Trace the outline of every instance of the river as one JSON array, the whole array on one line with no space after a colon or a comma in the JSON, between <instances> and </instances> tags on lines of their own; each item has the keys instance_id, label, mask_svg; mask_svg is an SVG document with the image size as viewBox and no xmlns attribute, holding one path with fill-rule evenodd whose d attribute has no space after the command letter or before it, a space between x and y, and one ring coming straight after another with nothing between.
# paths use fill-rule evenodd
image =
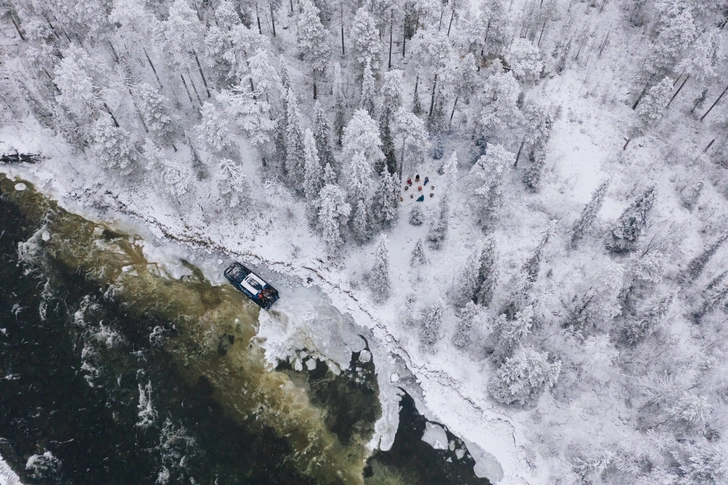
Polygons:
<instances>
[{"instance_id":1,"label":"river","mask_svg":"<svg viewBox=\"0 0 728 485\"><path fill-rule=\"evenodd\" d=\"M407 394L403 397L398 434L390 451L370 453L367 447L381 412L374 363L354 351L349 369L339 374L323 364L295 371L286 361L271 369L257 340L259 309L229 285L214 286L191 264L185 278L176 278L144 256L141 239L68 212L24 182L0 176L0 450L1 454L24 483L107 484L185 483L208 484L487 484L473 474L473 459L448 449L437 451L421 439L426 423ZM463 446L455 436L447 436L460 450Z\"/></svg>"}]
</instances>

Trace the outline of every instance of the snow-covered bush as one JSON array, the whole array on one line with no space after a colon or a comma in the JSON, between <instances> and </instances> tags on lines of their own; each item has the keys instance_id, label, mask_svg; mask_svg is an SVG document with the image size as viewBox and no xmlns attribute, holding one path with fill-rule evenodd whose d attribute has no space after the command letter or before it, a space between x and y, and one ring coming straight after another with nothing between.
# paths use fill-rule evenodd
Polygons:
<instances>
[{"instance_id":1,"label":"snow-covered bush","mask_svg":"<svg viewBox=\"0 0 728 485\"><path fill-rule=\"evenodd\" d=\"M419 206L415 205L410 211L409 222L411 225L416 226L422 225L424 221L424 216Z\"/></svg>"}]
</instances>

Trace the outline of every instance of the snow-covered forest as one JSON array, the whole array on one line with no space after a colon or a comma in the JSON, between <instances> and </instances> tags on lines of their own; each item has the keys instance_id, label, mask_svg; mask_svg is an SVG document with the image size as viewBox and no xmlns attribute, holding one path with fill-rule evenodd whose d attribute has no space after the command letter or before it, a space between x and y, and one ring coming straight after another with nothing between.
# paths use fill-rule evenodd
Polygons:
<instances>
[{"instance_id":1,"label":"snow-covered forest","mask_svg":"<svg viewBox=\"0 0 728 485\"><path fill-rule=\"evenodd\" d=\"M204 0L11 0L2 6L2 149L38 153L43 160L24 169L40 188L82 207L121 210L148 223L159 233L248 254L311 279L356 315L365 315L386 333L388 350L403 359L423 385L424 399L432 415L497 458L503 471L502 483L609 484L728 484L728 190L728 64L725 47L728 2L721 0ZM506 426L508 439L488 443L494 427ZM438 386L454 389L455 402L438 395Z\"/></svg>"}]
</instances>

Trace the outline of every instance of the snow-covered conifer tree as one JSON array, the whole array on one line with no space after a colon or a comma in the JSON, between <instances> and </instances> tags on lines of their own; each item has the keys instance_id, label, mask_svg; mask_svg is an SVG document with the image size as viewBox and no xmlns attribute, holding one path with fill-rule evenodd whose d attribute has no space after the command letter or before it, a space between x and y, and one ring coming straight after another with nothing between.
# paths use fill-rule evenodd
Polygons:
<instances>
[{"instance_id":1,"label":"snow-covered conifer tree","mask_svg":"<svg viewBox=\"0 0 728 485\"><path fill-rule=\"evenodd\" d=\"M621 311L623 314L634 315L637 313L642 301L650 297L656 291L656 286L663 279L664 265L664 256L660 251L652 250L639 255L635 254L631 256L624 272L623 284L618 297L621 305Z\"/></svg>"},{"instance_id":2,"label":"snow-covered conifer tree","mask_svg":"<svg viewBox=\"0 0 728 485\"><path fill-rule=\"evenodd\" d=\"M701 81L716 78L718 64L725 59L725 53L723 47L723 42L719 27L706 30L700 35L692 45L687 55L684 55L682 61L677 65L676 72L683 72Z\"/></svg>"},{"instance_id":3,"label":"snow-covered conifer tree","mask_svg":"<svg viewBox=\"0 0 728 485\"><path fill-rule=\"evenodd\" d=\"M572 227L571 232L571 245L574 249L580 240L589 232L603 204L610 182L608 179L602 183L592 194L590 202L586 205L581 214Z\"/></svg>"},{"instance_id":4,"label":"snow-covered conifer tree","mask_svg":"<svg viewBox=\"0 0 728 485\"><path fill-rule=\"evenodd\" d=\"M173 117L169 113L167 99L159 93L157 89L146 83L142 83L134 88L134 93L138 98L138 104L141 115L144 121L144 125L160 140L168 141L174 129Z\"/></svg>"},{"instance_id":5,"label":"snow-covered conifer tree","mask_svg":"<svg viewBox=\"0 0 728 485\"><path fill-rule=\"evenodd\" d=\"M316 79L317 75L324 72L328 64L331 53L330 39L328 33L323 26L319 17L319 10L311 0L302 0L299 5L301 9L297 25L297 34L298 46L303 55L304 61L310 64L313 71L314 93L314 100L317 96L317 88Z\"/></svg>"},{"instance_id":6,"label":"snow-covered conifer tree","mask_svg":"<svg viewBox=\"0 0 728 485\"><path fill-rule=\"evenodd\" d=\"M413 39L413 55L417 60L419 69L432 75L432 85L430 89L430 101L428 111L428 126L435 131L440 131L444 126L444 105L446 101L446 92L444 87L452 82L458 61L453 48L452 41L446 36L445 32L436 30L432 27L418 32Z\"/></svg>"},{"instance_id":7,"label":"snow-covered conifer tree","mask_svg":"<svg viewBox=\"0 0 728 485\"><path fill-rule=\"evenodd\" d=\"M338 178L337 174L333 168L332 168L331 164L327 163L324 168L323 175L323 185L333 185L337 184Z\"/></svg>"},{"instance_id":8,"label":"snow-covered conifer tree","mask_svg":"<svg viewBox=\"0 0 728 485\"><path fill-rule=\"evenodd\" d=\"M722 443L711 443L700 440L695 441L690 439L682 454L676 454L683 479L682 482L688 484L720 484L728 481L728 447Z\"/></svg>"},{"instance_id":9,"label":"snow-covered conifer tree","mask_svg":"<svg viewBox=\"0 0 728 485\"><path fill-rule=\"evenodd\" d=\"M415 88L413 92L413 98L412 113L415 115L421 115L423 111L420 98L418 91L419 85L419 77L416 77Z\"/></svg>"},{"instance_id":10,"label":"snow-covered conifer tree","mask_svg":"<svg viewBox=\"0 0 728 485\"><path fill-rule=\"evenodd\" d=\"M98 89L89 71L92 62L85 50L72 44L63 52L62 57L55 70L55 77L54 81L60 92L57 96L58 102L76 116L84 120L91 118L101 105L101 101L98 97Z\"/></svg>"},{"instance_id":11,"label":"snow-covered conifer tree","mask_svg":"<svg viewBox=\"0 0 728 485\"><path fill-rule=\"evenodd\" d=\"M232 26L227 36L230 46L223 54L224 59L230 64L230 71L229 76L233 79L236 84L240 84L251 75L249 61L250 55L266 48L264 37L258 34L258 32L241 23L237 25ZM254 90L257 86L253 85L250 88Z\"/></svg>"},{"instance_id":12,"label":"snow-covered conifer tree","mask_svg":"<svg viewBox=\"0 0 728 485\"><path fill-rule=\"evenodd\" d=\"M331 12L331 8L327 0L313 0L315 5L318 10L318 14L321 21L324 26L328 26L331 19L332 14Z\"/></svg>"},{"instance_id":13,"label":"snow-covered conifer tree","mask_svg":"<svg viewBox=\"0 0 728 485\"><path fill-rule=\"evenodd\" d=\"M514 318L509 318L507 314L502 314L495 320L494 324L493 331L490 337L494 346L493 360L501 364L504 360L512 355L516 348L520 346L530 332L533 325L533 305L527 305L521 310L515 313Z\"/></svg>"},{"instance_id":14,"label":"snow-covered conifer tree","mask_svg":"<svg viewBox=\"0 0 728 485\"><path fill-rule=\"evenodd\" d=\"M489 306L492 301L499 273L497 262L497 252L495 240L491 234L485 239L482 247L482 251L479 263L479 283L473 296L473 301L484 307Z\"/></svg>"},{"instance_id":15,"label":"snow-covered conifer tree","mask_svg":"<svg viewBox=\"0 0 728 485\"><path fill-rule=\"evenodd\" d=\"M389 254L387 238L383 233L379 238L375 250L375 261L370 276L370 286L376 297L381 300L388 298L391 287L389 272Z\"/></svg>"},{"instance_id":16,"label":"snow-covered conifer tree","mask_svg":"<svg viewBox=\"0 0 728 485\"><path fill-rule=\"evenodd\" d=\"M380 131L382 143L382 150L385 156L384 163L384 168L392 174L397 174L398 164L395 151L394 140L392 130L391 115L390 117L384 109L380 118Z\"/></svg>"},{"instance_id":17,"label":"snow-covered conifer tree","mask_svg":"<svg viewBox=\"0 0 728 485\"><path fill-rule=\"evenodd\" d=\"M182 160L177 159L173 160L168 159L164 159L164 167L161 174L164 184L164 190L170 195L179 203L179 198L189 192L192 187L192 172L189 167L185 166Z\"/></svg>"},{"instance_id":18,"label":"snow-covered conifer tree","mask_svg":"<svg viewBox=\"0 0 728 485\"><path fill-rule=\"evenodd\" d=\"M271 119L270 104L265 100L260 91L251 92L241 86L236 86L231 90L222 90L216 97L216 101L223 107L225 114L225 122L230 124L251 143L255 145L264 145L270 140L276 126L275 122Z\"/></svg>"},{"instance_id":19,"label":"snow-covered conifer tree","mask_svg":"<svg viewBox=\"0 0 728 485\"><path fill-rule=\"evenodd\" d=\"M421 119L412 113L407 111L402 107L394 114L394 131L398 140L401 142L401 154L399 162L399 176L401 181L402 174L405 163L405 148L409 147L411 152L414 152L415 156L419 156L429 145L429 136Z\"/></svg>"},{"instance_id":20,"label":"snow-covered conifer tree","mask_svg":"<svg viewBox=\"0 0 728 485\"><path fill-rule=\"evenodd\" d=\"M694 209L699 199L701 194L704 187L704 184L701 180L685 188L679 192L679 196L681 200L683 206L690 211Z\"/></svg>"},{"instance_id":21,"label":"snow-covered conifer tree","mask_svg":"<svg viewBox=\"0 0 728 485\"><path fill-rule=\"evenodd\" d=\"M507 150L501 145L488 144L486 154L481 157L472 168L470 172L480 183L475 192L478 202L478 212L480 216L480 223L487 228L497 216L497 212L502 202L502 182L506 169L512 166L515 161L515 155Z\"/></svg>"},{"instance_id":22,"label":"snow-covered conifer tree","mask_svg":"<svg viewBox=\"0 0 728 485\"><path fill-rule=\"evenodd\" d=\"M392 131L394 114L402 105L401 86L402 76L403 72L399 70L387 71L382 75L383 81L380 93L382 97L381 113L379 123L381 136L383 144L382 148L385 155L385 164L390 173L397 173L397 161L395 151L394 140Z\"/></svg>"},{"instance_id":23,"label":"snow-covered conifer tree","mask_svg":"<svg viewBox=\"0 0 728 485\"><path fill-rule=\"evenodd\" d=\"M360 109L367 111L370 116L374 116L374 109L375 81L368 61L365 66L362 81L362 86L360 102Z\"/></svg>"},{"instance_id":24,"label":"snow-covered conifer tree","mask_svg":"<svg viewBox=\"0 0 728 485\"><path fill-rule=\"evenodd\" d=\"M445 163L443 167L443 176L441 184L442 192L446 197L455 197L458 193L458 161L457 152L454 151Z\"/></svg>"},{"instance_id":25,"label":"snow-covered conifer tree","mask_svg":"<svg viewBox=\"0 0 728 485\"><path fill-rule=\"evenodd\" d=\"M722 304L728 297L728 271L724 271L712 280L706 287L702 293L704 296L702 302L692 314L692 318L696 323L700 323L701 319L708 314L720 304Z\"/></svg>"},{"instance_id":26,"label":"snow-covered conifer tree","mask_svg":"<svg viewBox=\"0 0 728 485\"><path fill-rule=\"evenodd\" d=\"M312 224L315 223L315 219L318 211L318 205L319 194L323 185L323 170L321 166L315 141L310 129L306 129L304 136L304 153L305 157L303 189L307 205L307 213Z\"/></svg>"},{"instance_id":27,"label":"snow-covered conifer tree","mask_svg":"<svg viewBox=\"0 0 728 485\"><path fill-rule=\"evenodd\" d=\"M476 63L475 56L470 52L460 59L454 67L453 76L453 90L455 97L448 121L448 128L450 128L459 101L462 107L463 102L469 104L473 96L480 90L481 80Z\"/></svg>"},{"instance_id":28,"label":"snow-covered conifer tree","mask_svg":"<svg viewBox=\"0 0 728 485\"><path fill-rule=\"evenodd\" d=\"M233 208L238 207L247 207L250 201L250 187L245 174L241 167L232 160L225 158L221 158L218 163L217 184L219 193L224 199L229 207Z\"/></svg>"},{"instance_id":29,"label":"snow-covered conifer tree","mask_svg":"<svg viewBox=\"0 0 728 485\"><path fill-rule=\"evenodd\" d=\"M372 205L372 216L375 221L385 226L391 225L396 218L398 213L397 208L399 203L400 191L400 186L395 174L391 174L384 168L380 174L378 184Z\"/></svg>"},{"instance_id":30,"label":"snow-covered conifer tree","mask_svg":"<svg viewBox=\"0 0 728 485\"><path fill-rule=\"evenodd\" d=\"M532 256L523 266L512 282L512 291L510 299L506 305L504 311L508 318L512 318L518 311L526 305L530 298L529 294L539 274L544 251L550 240L554 234L557 221L552 220L547 229L542 235L541 239Z\"/></svg>"},{"instance_id":31,"label":"snow-covered conifer tree","mask_svg":"<svg viewBox=\"0 0 728 485\"><path fill-rule=\"evenodd\" d=\"M287 151L288 111L289 113L288 99L290 84L290 80L286 63L284 56L282 54L279 61L279 73L283 90L281 97L281 110L277 122L275 145L276 155L284 173L287 173L286 161L288 156Z\"/></svg>"},{"instance_id":32,"label":"snow-covered conifer tree","mask_svg":"<svg viewBox=\"0 0 728 485\"><path fill-rule=\"evenodd\" d=\"M153 14L145 8L145 3L141 0L116 0L112 3L112 7L107 20L117 26L117 34L121 35L131 43L139 42L143 44L152 40L161 27L160 23Z\"/></svg>"},{"instance_id":33,"label":"snow-covered conifer tree","mask_svg":"<svg viewBox=\"0 0 728 485\"><path fill-rule=\"evenodd\" d=\"M378 70L380 66L381 45L380 36L376 21L365 7L360 7L357 11L352 23L350 34L352 41L352 47L353 53L358 63L363 67L368 63L373 70Z\"/></svg>"},{"instance_id":34,"label":"snow-covered conifer tree","mask_svg":"<svg viewBox=\"0 0 728 485\"><path fill-rule=\"evenodd\" d=\"M437 217L430 225L427 237L428 242L431 248L437 250L442 249L447 234L449 222L449 197L445 196L440 198L439 212Z\"/></svg>"},{"instance_id":35,"label":"snow-covered conifer tree","mask_svg":"<svg viewBox=\"0 0 728 485\"><path fill-rule=\"evenodd\" d=\"M314 137L317 150L321 165L331 164L333 167L337 163L334 157L331 142L331 130L326 113L318 101L316 101L314 108L315 113L314 124Z\"/></svg>"},{"instance_id":36,"label":"snow-covered conifer tree","mask_svg":"<svg viewBox=\"0 0 728 485\"><path fill-rule=\"evenodd\" d=\"M231 29L232 27L241 23L240 15L235 11L235 7L230 0L221 0L216 6L214 13L214 17L218 25L227 30Z\"/></svg>"},{"instance_id":37,"label":"snow-covered conifer tree","mask_svg":"<svg viewBox=\"0 0 728 485\"><path fill-rule=\"evenodd\" d=\"M675 294L672 293L661 299L647 311L645 315L640 318L627 318L620 328L620 340L630 346L634 346L642 342L660 323L665 317L674 299Z\"/></svg>"},{"instance_id":38,"label":"snow-covered conifer tree","mask_svg":"<svg viewBox=\"0 0 728 485\"><path fill-rule=\"evenodd\" d=\"M402 85L403 70L393 69L382 74L382 85L380 89L380 93L382 97L382 113L388 112L390 115L398 110L402 105Z\"/></svg>"},{"instance_id":39,"label":"snow-covered conifer tree","mask_svg":"<svg viewBox=\"0 0 728 485\"><path fill-rule=\"evenodd\" d=\"M459 99L469 102L473 95L478 91L481 84L481 80L478 69L475 57L471 52L461 58L455 69L454 76L455 93Z\"/></svg>"},{"instance_id":40,"label":"snow-covered conifer tree","mask_svg":"<svg viewBox=\"0 0 728 485\"><path fill-rule=\"evenodd\" d=\"M477 241L473 250L466 261L465 267L461 270L457 279L458 283L455 295L454 301L461 306L472 300L480 281L480 263L483 251L483 240Z\"/></svg>"},{"instance_id":41,"label":"snow-covered conifer tree","mask_svg":"<svg viewBox=\"0 0 728 485\"><path fill-rule=\"evenodd\" d=\"M115 126L110 116L106 114L101 114L94 125L92 136L93 140L92 149L95 156L103 166L120 174L127 174L132 170L135 157L135 152L131 143L128 132L122 128Z\"/></svg>"},{"instance_id":42,"label":"snow-covered conifer tree","mask_svg":"<svg viewBox=\"0 0 728 485\"><path fill-rule=\"evenodd\" d=\"M287 98L287 118L286 141L286 149L285 170L297 191L301 191L303 182L305 158L303 142L303 132L301 126L301 120L297 105L297 100L292 88L289 88Z\"/></svg>"},{"instance_id":43,"label":"snow-covered conifer tree","mask_svg":"<svg viewBox=\"0 0 728 485\"><path fill-rule=\"evenodd\" d=\"M305 171L303 186L305 197L309 200L317 198L322 187L323 179L323 170L321 166L315 140L311 130L307 128L304 134L304 153L305 161L304 165Z\"/></svg>"},{"instance_id":44,"label":"snow-covered conifer tree","mask_svg":"<svg viewBox=\"0 0 728 485\"><path fill-rule=\"evenodd\" d=\"M212 152L220 152L234 144L229 124L221 110L215 105L209 102L205 102L200 110L201 116L201 121L196 127L197 136L199 141Z\"/></svg>"},{"instance_id":45,"label":"snow-covered conifer tree","mask_svg":"<svg viewBox=\"0 0 728 485\"><path fill-rule=\"evenodd\" d=\"M355 208L353 217L351 218L352 233L355 239L361 243L366 242L370 237L371 232L370 229L369 215L366 203L361 199L356 200L352 200Z\"/></svg>"},{"instance_id":46,"label":"snow-covered conifer tree","mask_svg":"<svg viewBox=\"0 0 728 485\"><path fill-rule=\"evenodd\" d=\"M499 61L495 61L494 73L486 81L478 101L480 109L477 120L483 136L486 140L494 138L505 141L509 140L511 130L521 123L522 115L517 105L520 89L518 83L511 72L502 72L499 68Z\"/></svg>"},{"instance_id":47,"label":"snow-covered conifer tree","mask_svg":"<svg viewBox=\"0 0 728 485\"><path fill-rule=\"evenodd\" d=\"M535 282L539 272L544 251L550 240L554 236L557 220L552 220L547 229L543 234L540 241L535 250L531 258L523 265L522 271L526 276L527 281L531 284Z\"/></svg>"},{"instance_id":48,"label":"snow-covered conifer tree","mask_svg":"<svg viewBox=\"0 0 728 485\"><path fill-rule=\"evenodd\" d=\"M658 22L658 36L652 44L649 52L643 64L645 69L645 77L653 78L667 73L672 70L682 57L684 52L692 43L698 34L694 18L689 8L683 8L671 9L663 9ZM657 7L663 7L672 2L663 2Z\"/></svg>"},{"instance_id":49,"label":"snow-covered conifer tree","mask_svg":"<svg viewBox=\"0 0 728 485\"><path fill-rule=\"evenodd\" d=\"M452 338L452 344L461 349L468 347L472 342L472 328L474 321L480 320L479 315L483 314L483 308L470 300L463 309L457 322L456 328Z\"/></svg>"},{"instance_id":50,"label":"snow-covered conifer tree","mask_svg":"<svg viewBox=\"0 0 728 485\"><path fill-rule=\"evenodd\" d=\"M728 238L728 232L726 232L717 239L712 245L707 248L700 254L691 260L685 270L680 276L680 282L691 282L698 278L708 262Z\"/></svg>"},{"instance_id":51,"label":"snow-covered conifer tree","mask_svg":"<svg viewBox=\"0 0 728 485\"><path fill-rule=\"evenodd\" d=\"M282 85L286 93L288 89L291 85L290 78L288 71L287 63L284 55L282 53L279 60L279 70L278 70ZM286 96L283 97L286 99Z\"/></svg>"},{"instance_id":52,"label":"snow-covered conifer tree","mask_svg":"<svg viewBox=\"0 0 728 485\"><path fill-rule=\"evenodd\" d=\"M547 353L541 353L531 348L521 349L514 357L508 359L501 366L489 384L490 393L497 402L507 405L530 406L534 404L545 390L553 386L557 382L561 367L560 360L550 364Z\"/></svg>"},{"instance_id":53,"label":"snow-covered conifer tree","mask_svg":"<svg viewBox=\"0 0 728 485\"><path fill-rule=\"evenodd\" d=\"M335 101L335 108L334 106L335 115L333 129L334 138L338 146L342 146L342 142L344 130L346 123L346 101L341 70L339 63L335 63L334 68L333 94Z\"/></svg>"},{"instance_id":54,"label":"snow-covered conifer tree","mask_svg":"<svg viewBox=\"0 0 728 485\"><path fill-rule=\"evenodd\" d=\"M358 152L362 154L372 165L377 163L384 159L384 155L381 150L382 143L377 124L366 111L361 109L356 111L344 130L343 139L343 150L345 157L351 157Z\"/></svg>"},{"instance_id":55,"label":"snow-covered conifer tree","mask_svg":"<svg viewBox=\"0 0 728 485\"><path fill-rule=\"evenodd\" d=\"M639 131L643 132L656 124L662 116L670 98L670 94L673 88L673 80L666 76L661 82L649 89L646 95L637 108L637 112L640 122Z\"/></svg>"},{"instance_id":56,"label":"snow-covered conifer tree","mask_svg":"<svg viewBox=\"0 0 728 485\"><path fill-rule=\"evenodd\" d=\"M518 80L532 82L537 81L543 71L544 65L539 48L527 39L518 38L513 41L507 59L513 74Z\"/></svg>"},{"instance_id":57,"label":"snow-covered conifer tree","mask_svg":"<svg viewBox=\"0 0 728 485\"><path fill-rule=\"evenodd\" d=\"M422 211L418 205L414 205L410 212L409 221L410 225L417 226L422 225L424 221L424 215Z\"/></svg>"},{"instance_id":58,"label":"snow-covered conifer tree","mask_svg":"<svg viewBox=\"0 0 728 485\"><path fill-rule=\"evenodd\" d=\"M321 189L319 205L318 222L327 250L328 256L335 258L339 255L344 243L341 232L341 228L346 225L351 211L351 207L346 201L346 195L342 189L337 185L333 184L328 184Z\"/></svg>"},{"instance_id":59,"label":"snow-covered conifer tree","mask_svg":"<svg viewBox=\"0 0 728 485\"><path fill-rule=\"evenodd\" d=\"M269 53L266 49L260 48L248 60L250 75L255 91L259 92L272 107L278 108L284 95L285 91L281 77L276 70ZM285 71L285 64L283 68Z\"/></svg>"},{"instance_id":60,"label":"snow-covered conifer tree","mask_svg":"<svg viewBox=\"0 0 728 485\"><path fill-rule=\"evenodd\" d=\"M524 173L523 178L524 185L529 192L534 193L538 192L546 161L546 152L541 146L529 152L529 160L530 164Z\"/></svg>"},{"instance_id":61,"label":"snow-covered conifer tree","mask_svg":"<svg viewBox=\"0 0 728 485\"><path fill-rule=\"evenodd\" d=\"M551 131L554 121L550 108L540 103L531 103L525 107L523 112L525 120L525 126L524 145L528 148L529 152L541 149L544 149L550 137Z\"/></svg>"},{"instance_id":62,"label":"snow-covered conifer tree","mask_svg":"<svg viewBox=\"0 0 728 485\"><path fill-rule=\"evenodd\" d=\"M426 308L422 317L422 326L420 330L420 342L423 346L432 347L440 338L440 331L444 315L444 306L442 302L439 302L427 308Z\"/></svg>"},{"instance_id":63,"label":"snow-covered conifer tree","mask_svg":"<svg viewBox=\"0 0 728 485\"><path fill-rule=\"evenodd\" d=\"M419 238L413 250L411 258L411 264L413 267L427 264L427 260L426 255L424 249L424 244L422 238Z\"/></svg>"},{"instance_id":64,"label":"snow-covered conifer tree","mask_svg":"<svg viewBox=\"0 0 728 485\"><path fill-rule=\"evenodd\" d=\"M355 205L358 200L364 201L365 205L367 206L373 194L374 188L373 177L373 168L371 164L361 152L355 152L350 161L348 167L348 182L347 189L350 202Z\"/></svg>"},{"instance_id":65,"label":"snow-covered conifer tree","mask_svg":"<svg viewBox=\"0 0 728 485\"><path fill-rule=\"evenodd\" d=\"M192 52L196 46L202 44L204 25L199 21L196 13L187 0L174 0L169 7L167 19L162 24L160 34L165 50L170 54L164 59L177 69L181 70L187 67L192 67L194 58Z\"/></svg>"},{"instance_id":66,"label":"snow-covered conifer tree","mask_svg":"<svg viewBox=\"0 0 728 485\"><path fill-rule=\"evenodd\" d=\"M618 253L632 251L635 247L642 230L647 222L647 217L655 202L657 194L657 186L651 186L629 206L615 223L610 231L606 244L606 249L614 253Z\"/></svg>"},{"instance_id":67,"label":"snow-covered conifer tree","mask_svg":"<svg viewBox=\"0 0 728 485\"><path fill-rule=\"evenodd\" d=\"M479 15L472 15L473 23L468 24L468 37L473 47L480 49L480 55L486 57L493 57L503 55L510 41L509 22L504 5L502 0L487 0L477 4L480 9Z\"/></svg>"}]
</instances>

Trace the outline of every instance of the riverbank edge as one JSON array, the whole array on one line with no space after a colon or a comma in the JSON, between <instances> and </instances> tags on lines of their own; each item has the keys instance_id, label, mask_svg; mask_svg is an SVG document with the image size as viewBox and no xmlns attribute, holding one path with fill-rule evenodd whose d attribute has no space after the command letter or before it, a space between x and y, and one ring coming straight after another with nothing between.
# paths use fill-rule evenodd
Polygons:
<instances>
[{"instance_id":1,"label":"riverbank edge","mask_svg":"<svg viewBox=\"0 0 728 485\"><path fill-rule=\"evenodd\" d=\"M253 251L236 251L205 235L200 227L176 227L163 223L153 214L142 214L130 207L116 195L107 191L101 194L93 192L68 194L64 187L55 186L38 174L43 165L20 165L0 166L0 173L10 178L20 178L33 184L37 190L56 201L62 208L96 222L120 226L124 231L150 237L192 250L220 253L254 262L291 279L299 279L304 285L317 287L328 296L332 305L343 314L349 314L359 326L370 329L378 345L370 345L377 371L382 416L375 426L375 434L368 446L371 450L378 449L387 450L392 446L398 423L400 387L414 397L418 411L429 420L442 423L453 433L465 441L476 463L476 474L498 484L538 483L537 478L528 471L530 467L522 446L523 435L507 415L494 407L484 407L473 398L460 392L457 381L446 370L434 368L426 362L418 362L401 344L399 340L345 282L339 281L324 267L325 263L296 264L291 261L280 261L267 258ZM394 357L400 359L414 378L414 386L395 379L383 364ZM483 441L482 436L472 432L475 428L488 430L488 442ZM221 275L205 275L215 282L222 281Z\"/></svg>"}]
</instances>

